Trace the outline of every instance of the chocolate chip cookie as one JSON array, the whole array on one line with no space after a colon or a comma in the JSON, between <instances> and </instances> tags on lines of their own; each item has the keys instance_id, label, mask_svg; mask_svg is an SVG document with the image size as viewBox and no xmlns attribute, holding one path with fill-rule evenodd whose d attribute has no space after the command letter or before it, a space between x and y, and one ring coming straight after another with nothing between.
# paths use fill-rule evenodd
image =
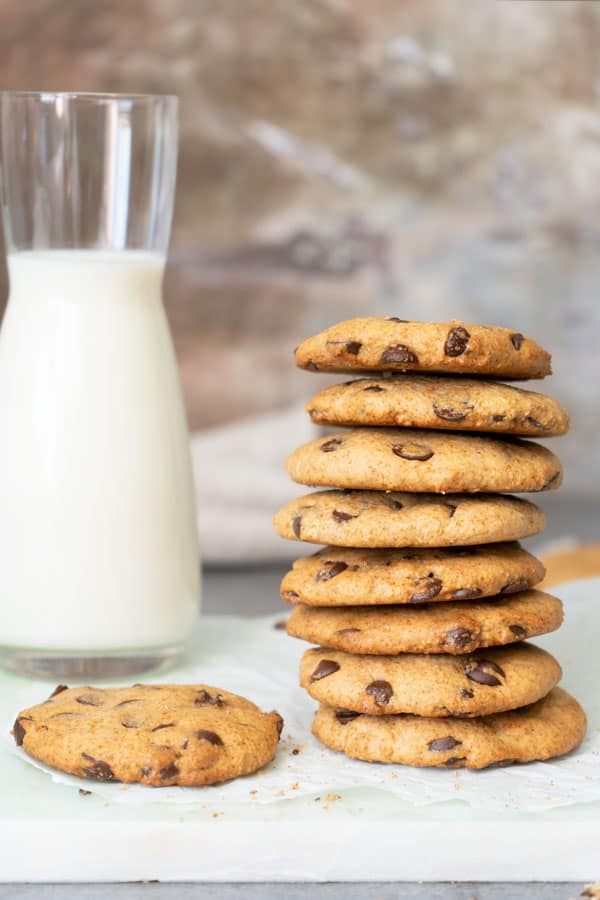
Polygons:
<instances>
[{"instance_id":1,"label":"chocolate chip cookie","mask_svg":"<svg viewBox=\"0 0 600 900\"><path fill-rule=\"evenodd\" d=\"M473 600L501 594L510 594L530 588L544 579L545 570L541 562L514 542L455 548L386 550L327 547L310 556L296 560L291 571L284 576L281 585L281 598L292 604L299 603L322 607L393 604Z\"/></svg>"},{"instance_id":2,"label":"chocolate chip cookie","mask_svg":"<svg viewBox=\"0 0 600 900\"><path fill-rule=\"evenodd\" d=\"M307 650L301 660L300 683L314 699L329 706L374 715L409 713L422 716L481 716L518 708L538 700L545 695L559 682L562 672L559 664L549 653L527 642L512 646L490 648L461 656L446 654L431 655L404 653L394 656L356 655L336 650L320 648Z\"/></svg>"},{"instance_id":3,"label":"chocolate chip cookie","mask_svg":"<svg viewBox=\"0 0 600 900\"><path fill-rule=\"evenodd\" d=\"M265 713L246 699L210 685L136 685L124 688L58 687L48 700L19 713L13 727L14 739L29 755L54 768L85 778L102 781L136 782L157 787L170 785L193 786L217 783L256 771L274 757L284 721L277 712Z\"/></svg>"},{"instance_id":4,"label":"chocolate chip cookie","mask_svg":"<svg viewBox=\"0 0 600 900\"><path fill-rule=\"evenodd\" d=\"M385 426L493 433L514 435L547 437L566 434L570 423L568 413L560 403L547 396L497 382L475 379L405 374L387 378L367 378L325 388L313 397L305 407L314 423L335 426Z\"/></svg>"},{"instance_id":5,"label":"chocolate chip cookie","mask_svg":"<svg viewBox=\"0 0 600 900\"><path fill-rule=\"evenodd\" d=\"M390 655L404 653L439 654L466 654L482 648L509 644L556 630L561 625L563 617L561 600L540 591L531 590L505 597L489 599L483 603L468 601L441 603L423 603L400 606L367 606L322 608L299 605L295 607L287 623L288 634L315 644L353 654Z\"/></svg>"},{"instance_id":6,"label":"chocolate chip cookie","mask_svg":"<svg viewBox=\"0 0 600 900\"><path fill-rule=\"evenodd\" d=\"M504 328L467 324L457 321L448 323L408 322L392 317L388 318L357 318L339 323L304 341L295 351L296 364L301 368L322 372L411 371L484 375L511 379L542 378L551 373L551 355L533 340L514 330Z\"/></svg>"},{"instance_id":7,"label":"chocolate chip cookie","mask_svg":"<svg viewBox=\"0 0 600 900\"><path fill-rule=\"evenodd\" d=\"M575 699L557 686L546 697L522 709L466 720L447 718L428 718L413 716L370 716L357 714L345 709L333 709L323 705L317 711L312 730L316 737L329 747L356 759L421 767L469 768L476 769L542 760L564 755L577 747L583 739L587 725L585 713Z\"/></svg>"},{"instance_id":8,"label":"chocolate chip cookie","mask_svg":"<svg viewBox=\"0 0 600 900\"><path fill-rule=\"evenodd\" d=\"M544 512L530 502L512 496L451 494L443 496L428 494L364 491L337 491L314 492L289 502L274 517L275 530L282 538L343 547L366 548L445 547L516 540L541 532L545 524Z\"/></svg>"},{"instance_id":9,"label":"chocolate chip cookie","mask_svg":"<svg viewBox=\"0 0 600 900\"><path fill-rule=\"evenodd\" d=\"M286 459L286 468L293 480L306 485L371 490L442 493L451 492L532 492L557 489L562 484L562 467L557 457L548 449L535 443L514 438L495 438L478 435L463 435L422 430L361 428L315 439L299 447Z\"/></svg>"}]
</instances>

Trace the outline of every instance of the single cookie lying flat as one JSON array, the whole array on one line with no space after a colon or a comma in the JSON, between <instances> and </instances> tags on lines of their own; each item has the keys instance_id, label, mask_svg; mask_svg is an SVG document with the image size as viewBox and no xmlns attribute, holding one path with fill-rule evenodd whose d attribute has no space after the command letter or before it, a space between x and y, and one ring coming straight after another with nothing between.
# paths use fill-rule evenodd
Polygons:
<instances>
[{"instance_id":1,"label":"single cookie lying flat","mask_svg":"<svg viewBox=\"0 0 600 900\"><path fill-rule=\"evenodd\" d=\"M278 712L264 713L253 703L237 695L206 685L135 685L127 688L58 687L49 700L20 712L13 727L14 740L31 756L52 767L81 777L104 781L137 782L158 787L170 785L193 786L217 783L256 771L274 757L283 724Z\"/></svg>"},{"instance_id":2,"label":"single cookie lying flat","mask_svg":"<svg viewBox=\"0 0 600 900\"><path fill-rule=\"evenodd\" d=\"M491 495L449 495L443 496L428 494L363 491L321 491L292 500L276 513L273 520L276 532L283 538L344 547L363 548L446 547L516 540L539 533L545 526L545 514L532 503L515 497Z\"/></svg>"},{"instance_id":3,"label":"single cookie lying flat","mask_svg":"<svg viewBox=\"0 0 600 900\"><path fill-rule=\"evenodd\" d=\"M536 701L547 694L559 681L562 673L559 664L550 654L531 644L521 643L515 646L492 648L462 656L403 653L396 656L355 655L336 650L320 648L306 651L300 664L300 684L315 699L329 706L374 715L409 713L422 716L480 716L517 708Z\"/></svg>"},{"instance_id":4,"label":"single cookie lying flat","mask_svg":"<svg viewBox=\"0 0 600 900\"><path fill-rule=\"evenodd\" d=\"M515 542L468 547L394 550L360 549L327 547L310 556L297 559L281 582L281 598L292 604L300 603L318 607L394 604L470 600L525 590L540 582L545 574L543 564Z\"/></svg>"},{"instance_id":5,"label":"single cookie lying flat","mask_svg":"<svg viewBox=\"0 0 600 900\"><path fill-rule=\"evenodd\" d=\"M425 767L431 766L453 768L465 767L476 769L548 759L566 754L577 747L583 739L587 725L585 713L576 700L558 686L544 698L525 708L466 721L449 718L425 718L413 716L367 716L321 706L316 714L312 730L316 737L329 747L361 760Z\"/></svg>"},{"instance_id":6,"label":"single cookie lying flat","mask_svg":"<svg viewBox=\"0 0 600 900\"><path fill-rule=\"evenodd\" d=\"M556 630L561 624L563 616L561 600L540 591L531 590L504 598L490 599L483 603L461 602L396 606L319 608L300 605L295 607L287 623L288 634L315 644L355 654L391 655L402 653L436 654L440 653L459 654L470 653L480 648L509 644Z\"/></svg>"},{"instance_id":7,"label":"single cookie lying flat","mask_svg":"<svg viewBox=\"0 0 600 900\"><path fill-rule=\"evenodd\" d=\"M562 484L562 467L557 457L545 447L531 442L515 439L453 434L422 430L362 428L316 439L299 447L286 460L287 471L293 480L306 485L371 490L444 493L449 492L525 492L557 489Z\"/></svg>"},{"instance_id":8,"label":"single cookie lying flat","mask_svg":"<svg viewBox=\"0 0 600 900\"><path fill-rule=\"evenodd\" d=\"M395 318L357 318L339 323L304 341L295 351L296 364L301 368L323 372L413 371L485 375L512 379L529 378L541 378L551 374L551 355L534 341L517 332L505 328L466 324L456 321L449 323L406 322Z\"/></svg>"},{"instance_id":9,"label":"single cookie lying flat","mask_svg":"<svg viewBox=\"0 0 600 900\"><path fill-rule=\"evenodd\" d=\"M386 426L498 433L502 434L547 437L566 434L570 421L567 411L555 400L541 394L496 382L474 379L407 374L386 378L368 378L328 387L316 394L306 407L314 423L335 426Z\"/></svg>"}]
</instances>

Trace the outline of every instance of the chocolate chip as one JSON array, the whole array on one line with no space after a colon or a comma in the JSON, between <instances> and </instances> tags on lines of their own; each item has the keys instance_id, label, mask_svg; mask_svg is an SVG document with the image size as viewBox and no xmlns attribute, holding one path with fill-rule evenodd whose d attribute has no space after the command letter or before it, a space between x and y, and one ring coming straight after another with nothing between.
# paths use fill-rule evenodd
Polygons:
<instances>
[{"instance_id":1,"label":"chocolate chip","mask_svg":"<svg viewBox=\"0 0 600 900\"><path fill-rule=\"evenodd\" d=\"M295 748L291 751L292 755L296 756L300 754L300 752L299 748Z\"/></svg>"},{"instance_id":2,"label":"chocolate chip","mask_svg":"<svg viewBox=\"0 0 600 900\"><path fill-rule=\"evenodd\" d=\"M445 639L445 643L450 645L455 649L468 652L470 649L474 649L474 645L476 644L476 638L472 631L462 628L457 628L447 632Z\"/></svg>"},{"instance_id":3,"label":"chocolate chip","mask_svg":"<svg viewBox=\"0 0 600 900\"><path fill-rule=\"evenodd\" d=\"M483 659L470 660L465 663L465 675L471 680L479 684L490 686L498 686L502 684L501 680L496 676L499 675L505 678L505 674L501 667L491 661Z\"/></svg>"},{"instance_id":4,"label":"chocolate chip","mask_svg":"<svg viewBox=\"0 0 600 900\"><path fill-rule=\"evenodd\" d=\"M81 771L85 774L86 777L101 781L112 781L116 780L113 772L109 764L101 760L95 759L91 756L85 753L81 753L82 757L92 765L85 767L81 767Z\"/></svg>"},{"instance_id":5,"label":"chocolate chip","mask_svg":"<svg viewBox=\"0 0 600 900\"><path fill-rule=\"evenodd\" d=\"M392 450L395 455L407 460L428 461L434 454L434 452L428 445L414 442L408 442L404 444L393 445Z\"/></svg>"},{"instance_id":6,"label":"chocolate chip","mask_svg":"<svg viewBox=\"0 0 600 900\"><path fill-rule=\"evenodd\" d=\"M490 769L510 766L516 762L516 759L512 758L508 758L495 762L491 763L483 768Z\"/></svg>"},{"instance_id":7,"label":"chocolate chip","mask_svg":"<svg viewBox=\"0 0 600 900\"><path fill-rule=\"evenodd\" d=\"M51 699L57 695L69 689L67 685L59 684L50 695L48 699Z\"/></svg>"},{"instance_id":8,"label":"chocolate chip","mask_svg":"<svg viewBox=\"0 0 600 900\"><path fill-rule=\"evenodd\" d=\"M474 697L474 693L471 689L461 688L459 695L461 699L470 699Z\"/></svg>"},{"instance_id":9,"label":"chocolate chip","mask_svg":"<svg viewBox=\"0 0 600 900\"><path fill-rule=\"evenodd\" d=\"M366 693L374 697L375 704L379 707L387 706L394 692L390 683L384 680L377 680L370 683L366 688Z\"/></svg>"},{"instance_id":10,"label":"chocolate chip","mask_svg":"<svg viewBox=\"0 0 600 900\"><path fill-rule=\"evenodd\" d=\"M333 510L332 515L333 518L336 523L341 523L349 521L358 517L358 514L355 515L347 513L343 511Z\"/></svg>"},{"instance_id":11,"label":"chocolate chip","mask_svg":"<svg viewBox=\"0 0 600 900\"><path fill-rule=\"evenodd\" d=\"M301 528L302 516L297 516L293 518L292 525L293 531L296 538L300 539L301 535Z\"/></svg>"},{"instance_id":12,"label":"chocolate chip","mask_svg":"<svg viewBox=\"0 0 600 900\"><path fill-rule=\"evenodd\" d=\"M516 624L510 624L509 629L513 635L519 639L524 639L527 635L527 629L520 625Z\"/></svg>"},{"instance_id":13,"label":"chocolate chip","mask_svg":"<svg viewBox=\"0 0 600 900\"><path fill-rule=\"evenodd\" d=\"M184 740L182 744L182 749L187 749L189 742L187 738Z\"/></svg>"},{"instance_id":14,"label":"chocolate chip","mask_svg":"<svg viewBox=\"0 0 600 900\"><path fill-rule=\"evenodd\" d=\"M224 746L223 741L218 734L212 731L201 729L196 732L196 737L201 740L205 740L209 742L215 746Z\"/></svg>"},{"instance_id":15,"label":"chocolate chip","mask_svg":"<svg viewBox=\"0 0 600 900\"><path fill-rule=\"evenodd\" d=\"M449 518L453 517L456 511L457 507L455 504L446 501L444 505L448 508L449 512Z\"/></svg>"},{"instance_id":16,"label":"chocolate chip","mask_svg":"<svg viewBox=\"0 0 600 900\"><path fill-rule=\"evenodd\" d=\"M359 352L362 346L362 343L357 341L335 340L329 340L326 342L327 346L339 346L344 347L348 354L356 356Z\"/></svg>"},{"instance_id":17,"label":"chocolate chip","mask_svg":"<svg viewBox=\"0 0 600 900\"><path fill-rule=\"evenodd\" d=\"M397 511L403 509L403 503L395 499L389 498L388 497L390 507Z\"/></svg>"},{"instance_id":18,"label":"chocolate chip","mask_svg":"<svg viewBox=\"0 0 600 900\"><path fill-rule=\"evenodd\" d=\"M342 439L338 438L333 438L320 445L320 450L325 453L332 452L338 449L342 443Z\"/></svg>"},{"instance_id":19,"label":"chocolate chip","mask_svg":"<svg viewBox=\"0 0 600 900\"><path fill-rule=\"evenodd\" d=\"M378 385L373 385L363 388L363 392L385 392L388 390Z\"/></svg>"},{"instance_id":20,"label":"chocolate chip","mask_svg":"<svg viewBox=\"0 0 600 900\"><path fill-rule=\"evenodd\" d=\"M360 715L359 713L342 708L335 709L335 716L337 720L341 725L345 725Z\"/></svg>"},{"instance_id":21,"label":"chocolate chip","mask_svg":"<svg viewBox=\"0 0 600 900\"><path fill-rule=\"evenodd\" d=\"M113 708L118 708L134 703L141 702L141 701L140 697L136 699L131 699L123 701L122 701L114 706Z\"/></svg>"},{"instance_id":22,"label":"chocolate chip","mask_svg":"<svg viewBox=\"0 0 600 900\"><path fill-rule=\"evenodd\" d=\"M79 717L83 714L69 711L62 712L56 713L50 716L51 719L62 717Z\"/></svg>"},{"instance_id":23,"label":"chocolate chip","mask_svg":"<svg viewBox=\"0 0 600 900\"><path fill-rule=\"evenodd\" d=\"M136 728L140 727L140 723L136 720L132 718L128 718L121 721L122 727L129 728Z\"/></svg>"},{"instance_id":24,"label":"chocolate chip","mask_svg":"<svg viewBox=\"0 0 600 900\"><path fill-rule=\"evenodd\" d=\"M428 576L427 578L419 579L417 583L422 582L418 590L409 597L409 601L415 603L419 603L427 601L438 595L442 589L442 582L439 578Z\"/></svg>"},{"instance_id":25,"label":"chocolate chip","mask_svg":"<svg viewBox=\"0 0 600 900\"><path fill-rule=\"evenodd\" d=\"M500 422L505 420L506 416L503 414L492 414L491 418L493 422Z\"/></svg>"},{"instance_id":26,"label":"chocolate chip","mask_svg":"<svg viewBox=\"0 0 600 900\"><path fill-rule=\"evenodd\" d=\"M344 635L352 633L360 633L362 630L359 628L348 627L350 628L337 629L335 633L338 635Z\"/></svg>"},{"instance_id":27,"label":"chocolate chip","mask_svg":"<svg viewBox=\"0 0 600 900\"><path fill-rule=\"evenodd\" d=\"M410 320L405 320L397 317L391 316L390 317L386 317L387 321L393 321L399 323L408 323L409 321Z\"/></svg>"},{"instance_id":28,"label":"chocolate chip","mask_svg":"<svg viewBox=\"0 0 600 900\"><path fill-rule=\"evenodd\" d=\"M547 481L544 484L539 490L544 491L551 489L553 485L557 482L561 474L559 470Z\"/></svg>"},{"instance_id":29,"label":"chocolate chip","mask_svg":"<svg viewBox=\"0 0 600 900\"><path fill-rule=\"evenodd\" d=\"M17 746L22 746L26 731L22 724L21 724L25 717L19 717L14 721L13 731L13 735L15 742Z\"/></svg>"},{"instance_id":30,"label":"chocolate chip","mask_svg":"<svg viewBox=\"0 0 600 900\"><path fill-rule=\"evenodd\" d=\"M520 333L512 333L510 336L511 343L516 350L520 350L524 339L524 336Z\"/></svg>"},{"instance_id":31,"label":"chocolate chip","mask_svg":"<svg viewBox=\"0 0 600 900\"><path fill-rule=\"evenodd\" d=\"M439 407L435 404L433 404L433 412L439 419L450 421L463 421L468 416L469 408L465 411L456 409L452 407Z\"/></svg>"},{"instance_id":32,"label":"chocolate chip","mask_svg":"<svg viewBox=\"0 0 600 900\"><path fill-rule=\"evenodd\" d=\"M463 354L467 348L468 342L470 338L470 334L462 325L451 329L447 336L444 347L444 352L446 356L453 357L457 357Z\"/></svg>"},{"instance_id":33,"label":"chocolate chip","mask_svg":"<svg viewBox=\"0 0 600 900\"><path fill-rule=\"evenodd\" d=\"M319 371L317 366L314 362L310 361L309 361L305 367L306 369L307 370L315 372Z\"/></svg>"},{"instance_id":34,"label":"chocolate chip","mask_svg":"<svg viewBox=\"0 0 600 900\"><path fill-rule=\"evenodd\" d=\"M328 581L340 574L348 568L347 563L340 561L336 562L332 561L326 561L324 564L325 568L318 571L315 579L317 582Z\"/></svg>"},{"instance_id":35,"label":"chocolate chip","mask_svg":"<svg viewBox=\"0 0 600 900\"><path fill-rule=\"evenodd\" d=\"M85 790L81 788L79 790L79 795L83 796L87 796L92 794L92 792L88 790Z\"/></svg>"},{"instance_id":36,"label":"chocolate chip","mask_svg":"<svg viewBox=\"0 0 600 900\"><path fill-rule=\"evenodd\" d=\"M511 594L526 590L528 589L529 585L526 580L518 580L520 581L510 582L503 586L500 591L501 594Z\"/></svg>"},{"instance_id":37,"label":"chocolate chip","mask_svg":"<svg viewBox=\"0 0 600 900\"><path fill-rule=\"evenodd\" d=\"M287 619L283 619L274 623L273 628L276 630L286 630L287 624Z\"/></svg>"},{"instance_id":38,"label":"chocolate chip","mask_svg":"<svg viewBox=\"0 0 600 900\"><path fill-rule=\"evenodd\" d=\"M544 425L532 416L526 416L526 422L539 430L546 430Z\"/></svg>"},{"instance_id":39,"label":"chocolate chip","mask_svg":"<svg viewBox=\"0 0 600 900\"><path fill-rule=\"evenodd\" d=\"M284 726L284 721L282 717L277 713L274 711L272 711L272 714L277 716L276 727L278 735L278 737L280 737Z\"/></svg>"},{"instance_id":40,"label":"chocolate chip","mask_svg":"<svg viewBox=\"0 0 600 900\"><path fill-rule=\"evenodd\" d=\"M340 665L335 661L326 659L322 659L309 678L311 683L320 680L333 674L340 669Z\"/></svg>"},{"instance_id":41,"label":"chocolate chip","mask_svg":"<svg viewBox=\"0 0 600 900\"><path fill-rule=\"evenodd\" d=\"M83 694L75 698L77 702L83 705L89 705L94 707L98 707L104 705L105 701L104 697L98 694L90 694Z\"/></svg>"},{"instance_id":42,"label":"chocolate chip","mask_svg":"<svg viewBox=\"0 0 600 900\"><path fill-rule=\"evenodd\" d=\"M152 767L142 767L140 770L140 775L143 777L147 777L153 772Z\"/></svg>"},{"instance_id":43,"label":"chocolate chip","mask_svg":"<svg viewBox=\"0 0 600 900\"><path fill-rule=\"evenodd\" d=\"M174 723L163 723L165 724L160 724L156 726L151 729L152 732L156 732L163 729L168 728L174 727Z\"/></svg>"},{"instance_id":44,"label":"chocolate chip","mask_svg":"<svg viewBox=\"0 0 600 900\"><path fill-rule=\"evenodd\" d=\"M447 767L456 766L466 761L466 757L451 757L444 761L443 765Z\"/></svg>"},{"instance_id":45,"label":"chocolate chip","mask_svg":"<svg viewBox=\"0 0 600 900\"><path fill-rule=\"evenodd\" d=\"M404 344L397 344L388 346L381 356L379 362L384 363L418 364L418 357L411 348Z\"/></svg>"},{"instance_id":46,"label":"chocolate chip","mask_svg":"<svg viewBox=\"0 0 600 900\"><path fill-rule=\"evenodd\" d=\"M219 693L214 696L204 689L198 690L198 696L194 701L194 705L205 706L215 706L220 708L224 706L225 704L222 694Z\"/></svg>"},{"instance_id":47,"label":"chocolate chip","mask_svg":"<svg viewBox=\"0 0 600 900\"><path fill-rule=\"evenodd\" d=\"M289 590L287 591L282 591L281 595L284 600L288 602L293 604L297 602L299 598L299 594L294 591Z\"/></svg>"},{"instance_id":48,"label":"chocolate chip","mask_svg":"<svg viewBox=\"0 0 600 900\"><path fill-rule=\"evenodd\" d=\"M431 740L428 744L429 750L437 752L444 752L453 749L463 743L451 736Z\"/></svg>"},{"instance_id":49,"label":"chocolate chip","mask_svg":"<svg viewBox=\"0 0 600 900\"><path fill-rule=\"evenodd\" d=\"M173 778L179 774L179 769L174 762L160 769L159 773L161 780L167 780Z\"/></svg>"},{"instance_id":50,"label":"chocolate chip","mask_svg":"<svg viewBox=\"0 0 600 900\"><path fill-rule=\"evenodd\" d=\"M474 587L469 587L465 588L458 589L452 592L452 600L466 600L473 599L478 597L482 594L482 590L478 588Z\"/></svg>"}]
</instances>

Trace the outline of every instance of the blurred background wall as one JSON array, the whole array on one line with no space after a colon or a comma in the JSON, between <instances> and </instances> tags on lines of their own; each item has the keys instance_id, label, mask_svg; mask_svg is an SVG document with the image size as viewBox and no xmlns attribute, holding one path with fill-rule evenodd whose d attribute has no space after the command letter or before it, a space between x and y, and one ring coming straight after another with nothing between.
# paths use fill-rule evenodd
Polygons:
<instances>
[{"instance_id":1,"label":"blurred background wall","mask_svg":"<svg viewBox=\"0 0 600 900\"><path fill-rule=\"evenodd\" d=\"M459 319L504 325L529 334L553 351L556 377L532 387L551 392L568 405L575 421L571 435L555 445L568 468L565 490L574 496L600 493L600 439L598 427L600 367L600 4L583 0L97 0L1 0L0 7L1 88L177 93L181 99L180 165L171 255L165 290L192 430L208 558L226 558L225 544L234 539L240 556L271 552L266 543L259 553L249 533L268 529L268 516L281 501L298 493L280 471L283 452L313 435L300 409L321 381L294 369L290 351L305 336L345 316L392 313L408 319Z\"/></svg>"}]
</instances>

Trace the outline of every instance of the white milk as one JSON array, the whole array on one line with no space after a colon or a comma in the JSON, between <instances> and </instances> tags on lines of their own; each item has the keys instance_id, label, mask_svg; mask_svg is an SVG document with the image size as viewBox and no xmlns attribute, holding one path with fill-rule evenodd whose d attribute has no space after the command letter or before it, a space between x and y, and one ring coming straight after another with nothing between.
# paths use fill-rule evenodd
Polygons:
<instances>
[{"instance_id":1,"label":"white milk","mask_svg":"<svg viewBox=\"0 0 600 900\"><path fill-rule=\"evenodd\" d=\"M198 606L199 580L194 501L187 433L174 354L161 299L164 257L140 251L118 252L68 250L23 252L9 255L10 299L0 333L0 646L77 650L138 649L181 643L188 632Z\"/></svg>"}]
</instances>

